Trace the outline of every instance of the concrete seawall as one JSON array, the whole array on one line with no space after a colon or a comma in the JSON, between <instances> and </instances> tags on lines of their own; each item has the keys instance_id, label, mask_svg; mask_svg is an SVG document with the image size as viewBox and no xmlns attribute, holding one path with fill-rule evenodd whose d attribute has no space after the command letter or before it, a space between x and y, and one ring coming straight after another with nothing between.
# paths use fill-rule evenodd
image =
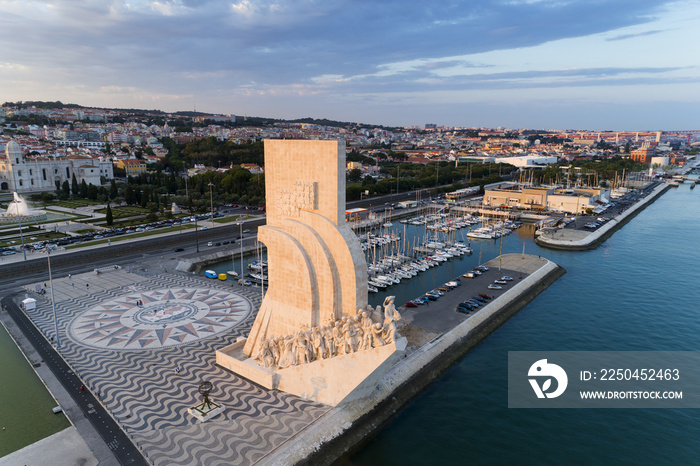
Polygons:
<instances>
[{"instance_id":1,"label":"concrete seawall","mask_svg":"<svg viewBox=\"0 0 700 466\"><path fill-rule=\"evenodd\" d=\"M261 461L267 464L281 465L290 464L330 464L342 457L350 454L371 438L409 401L433 382L445 370L490 334L567 271L549 260L534 258L542 261L542 266L486 306L452 329L432 339L394 366L370 396L330 409L326 415L287 445L280 446ZM497 258L489 265L497 266Z\"/></svg>"},{"instance_id":2,"label":"concrete seawall","mask_svg":"<svg viewBox=\"0 0 700 466\"><path fill-rule=\"evenodd\" d=\"M615 232L627 223L670 188L668 184L663 184L658 187L648 196L638 202L621 214L584 238L577 240L558 239L550 237L546 235L542 235L535 238L535 243L539 245L550 249L569 250L587 250L596 248L611 236Z\"/></svg>"}]
</instances>

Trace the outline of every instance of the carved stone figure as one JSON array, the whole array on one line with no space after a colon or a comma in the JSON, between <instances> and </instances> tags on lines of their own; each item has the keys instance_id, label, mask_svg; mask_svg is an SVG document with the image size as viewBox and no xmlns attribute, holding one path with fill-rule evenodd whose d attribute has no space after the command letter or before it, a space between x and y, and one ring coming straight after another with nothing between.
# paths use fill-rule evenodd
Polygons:
<instances>
[{"instance_id":1,"label":"carved stone figure","mask_svg":"<svg viewBox=\"0 0 700 466\"><path fill-rule=\"evenodd\" d=\"M295 346L296 354L296 360L295 365L299 364L303 364L311 362L311 356L307 341L304 333L299 332L296 338Z\"/></svg>"},{"instance_id":2,"label":"carved stone figure","mask_svg":"<svg viewBox=\"0 0 700 466\"><path fill-rule=\"evenodd\" d=\"M278 339L274 339L270 340L270 345L269 343L270 350L272 354L275 366L279 365L280 355L280 345L279 347L280 338L276 338Z\"/></svg>"},{"instance_id":3,"label":"carved stone figure","mask_svg":"<svg viewBox=\"0 0 700 466\"><path fill-rule=\"evenodd\" d=\"M343 343L344 345L344 354L349 354L355 351L356 338L356 334L352 320L350 318L344 317L343 322L341 329L344 339Z\"/></svg>"},{"instance_id":4,"label":"carved stone figure","mask_svg":"<svg viewBox=\"0 0 700 466\"><path fill-rule=\"evenodd\" d=\"M341 328L342 322L340 320L335 323L332 330L333 334L333 338L335 346L335 355L341 355L346 354L345 341L344 335Z\"/></svg>"},{"instance_id":5,"label":"carved stone figure","mask_svg":"<svg viewBox=\"0 0 700 466\"><path fill-rule=\"evenodd\" d=\"M322 330L324 336L324 340L326 347L327 358L328 357L330 358L336 356L336 348L333 333L334 323L330 323L332 324L322 329Z\"/></svg>"},{"instance_id":6,"label":"carved stone figure","mask_svg":"<svg viewBox=\"0 0 700 466\"><path fill-rule=\"evenodd\" d=\"M318 327L314 327L312 334L312 338L315 356L316 359L324 359L328 358L326 344L324 335L320 331Z\"/></svg>"},{"instance_id":7,"label":"carved stone figure","mask_svg":"<svg viewBox=\"0 0 700 466\"><path fill-rule=\"evenodd\" d=\"M383 320L375 323L374 318L381 309L378 305L375 310L368 306L367 311L359 310L355 316L346 316L336 321L328 321L325 326L310 328L304 325L293 335L281 336L264 340L261 344L260 350L254 359L264 366L283 369L300 364L306 364L316 360L332 358L338 355L350 354L354 352L368 350L386 345L394 341L396 337L396 327L395 322L401 318L393 303L394 296L386 297L384 304Z\"/></svg>"},{"instance_id":8,"label":"carved stone figure","mask_svg":"<svg viewBox=\"0 0 700 466\"><path fill-rule=\"evenodd\" d=\"M372 327L372 331L374 347L379 347L385 345L384 336L384 329L380 323L375 323Z\"/></svg>"},{"instance_id":9,"label":"carved stone figure","mask_svg":"<svg viewBox=\"0 0 700 466\"><path fill-rule=\"evenodd\" d=\"M401 320L401 315L397 310L394 304L395 296L387 296L384 301L384 321L390 320L395 321Z\"/></svg>"},{"instance_id":10,"label":"carved stone figure","mask_svg":"<svg viewBox=\"0 0 700 466\"><path fill-rule=\"evenodd\" d=\"M385 343L389 343L394 341L395 339L396 327L393 320L387 320L384 325L383 330L384 339Z\"/></svg>"},{"instance_id":11,"label":"carved stone figure","mask_svg":"<svg viewBox=\"0 0 700 466\"><path fill-rule=\"evenodd\" d=\"M295 340L293 336L287 335L284 340L284 351L280 360L279 365L280 368L284 368L292 366L297 364L295 354L294 348L294 344Z\"/></svg>"},{"instance_id":12,"label":"carved stone figure","mask_svg":"<svg viewBox=\"0 0 700 466\"><path fill-rule=\"evenodd\" d=\"M271 349L270 340L265 340L261 346L260 350L258 354L255 359L260 363L266 367L273 367L275 364L275 360Z\"/></svg>"}]
</instances>

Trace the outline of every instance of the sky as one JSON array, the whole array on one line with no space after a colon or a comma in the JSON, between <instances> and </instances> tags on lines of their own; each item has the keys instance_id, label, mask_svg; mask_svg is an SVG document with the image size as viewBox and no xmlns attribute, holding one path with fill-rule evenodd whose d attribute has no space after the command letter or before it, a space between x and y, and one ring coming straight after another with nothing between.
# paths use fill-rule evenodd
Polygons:
<instances>
[{"instance_id":1,"label":"sky","mask_svg":"<svg viewBox=\"0 0 700 466\"><path fill-rule=\"evenodd\" d=\"M46 100L100 107L159 109L168 112L181 110L290 119L309 117L395 126L437 124L446 126L610 130L700 130L700 0L443 0L434 2L407 0L0 0L0 101Z\"/></svg>"}]
</instances>

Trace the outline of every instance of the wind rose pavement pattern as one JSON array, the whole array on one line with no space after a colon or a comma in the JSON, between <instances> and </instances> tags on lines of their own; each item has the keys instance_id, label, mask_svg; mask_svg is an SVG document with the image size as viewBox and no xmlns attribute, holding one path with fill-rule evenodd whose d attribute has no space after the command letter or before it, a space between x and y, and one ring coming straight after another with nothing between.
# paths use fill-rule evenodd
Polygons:
<instances>
[{"instance_id":1,"label":"wind rose pavement pattern","mask_svg":"<svg viewBox=\"0 0 700 466\"><path fill-rule=\"evenodd\" d=\"M71 324L68 331L70 337L81 344L98 348L120 350L153 349L189 343L220 333L243 322L252 312L251 302L239 295L215 289L189 288L168 288L128 294L95 306L78 316Z\"/></svg>"},{"instance_id":2,"label":"wind rose pavement pattern","mask_svg":"<svg viewBox=\"0 0 700 466\"><path fill-rule=\"evenodd\" d=\"M223 284L196 276L176 275L157 275L145 277L121 270L94 277L87 274L53 280L62 346L61 353L141 450L149 462L158 465L219 465L250 464L263 460L265 455L287 442L328 411L329 407L277 391L263 389L215 365L215 351L248 334L260 303L259 291ZM188 408L202 401L196 387L205 379L213 383L212 400L226 406L224 413L205 423L200 423L186 412ZM53 333L53 316L50 303L45 297L37 297L37 309L28 312L29 317L48 335ZM76 282L89 281L91 291L72 285Z\"/></svg>"}]
</instances>

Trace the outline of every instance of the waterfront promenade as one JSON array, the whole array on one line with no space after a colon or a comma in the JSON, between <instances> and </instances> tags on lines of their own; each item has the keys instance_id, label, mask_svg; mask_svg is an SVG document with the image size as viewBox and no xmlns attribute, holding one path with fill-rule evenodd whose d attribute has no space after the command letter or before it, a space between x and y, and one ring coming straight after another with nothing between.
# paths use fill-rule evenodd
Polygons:
<instances>
[{"instance_id":1,"label":"waterfront promenade","mask_svg":"<svg viewBox=\"0 0 700 466\"><path fill-rule=\"evenodd\" d=\"M99 274L87 273L54 279L59 332L62 346L58 351L71 369L61 371L76 378L63 393L53 393L62 405L66 393L90 412L89 404L101 407L150 464L286 464L303 460L318 449L332 456L343 452L329 447L340 440L353 444L351 432L361 426L356 421L373 410L419 372L444 359L437 356L458 343L462 352L489 333L484 331L507 317L506 309L516 309L519 301L527 302L559 267L536 256L504 255L499 273L497 259L489 264L493 270L474 280L463 279L463 285L429 306L403 311L402 331L410 342L406 359L399 362L369 399L334 408L280 392L265 390L214 365L215 349L230 344L248 333L260 301L259 291L180 272L148 274L129 273L122 269ZM49 343L54 331L51 305L47 297L33 292L40 283L27 283L14 301L29 295L39 300L37 309L23 314L37 327L40 347ZM227 407L222 416L200 425L185 410L201 400L196 386L204 379L214 383L213 399ZM483 290L497 298L470 316L455 312L453 304ZM148 310L175 301L185 308L194 303L199 311L161 317ZM486 285L500 274L510 274L518 281L500 291L487 290ZM114 313L131 315L131 327ZM147 327L155 318L163 328ZM143 308L133 304L139 300L146 304ZM423 374L425 384L433 376ZM90 446L99 439L87 439ZM402 389L403 396L414 392ZM199 312L206 306L208 314ZM422 386L414 381L413 388Z\"/></svg>"},{"instance_id":2,"label":"waterfront promenade","mask_svg":"<svg viewBox=\"0 0 700 466\"><path fill-rule=\"evenodd\" d=\"M123 269L108 272L76 274L71 277L53 278L61 347L58 352L70 369L59 369L59 373L74 376L80 382L68 382L65 392L71 397L88 398L87 402L95 407L99 404L148 463L161 465L180 464L249 464L254 463L302 430L326 411L327 407L276 391L266 391L214 365L215 349L230 344L248 333L260 300L259 291L184 273L129 273ZM31 321L46 344L55 340L52 309L47 296L32 292L43 282L25 284L25 291L14 296L16 302L28 295L37 299L37 309L23 313ZM204 379L213 383L212 399L227 406L227 410L213 421L201 424L187 414L187 408L201 402L197 389ZM83 413L75 413L70 417L92 416L88 405ZM106 442L112 449L112 444L106 439L88 439L88 444ZM59 403L64 404L63 393L53 392ZM128 314L133 319L122 319L116 315Z\"/></svg>"}]
</instances>

